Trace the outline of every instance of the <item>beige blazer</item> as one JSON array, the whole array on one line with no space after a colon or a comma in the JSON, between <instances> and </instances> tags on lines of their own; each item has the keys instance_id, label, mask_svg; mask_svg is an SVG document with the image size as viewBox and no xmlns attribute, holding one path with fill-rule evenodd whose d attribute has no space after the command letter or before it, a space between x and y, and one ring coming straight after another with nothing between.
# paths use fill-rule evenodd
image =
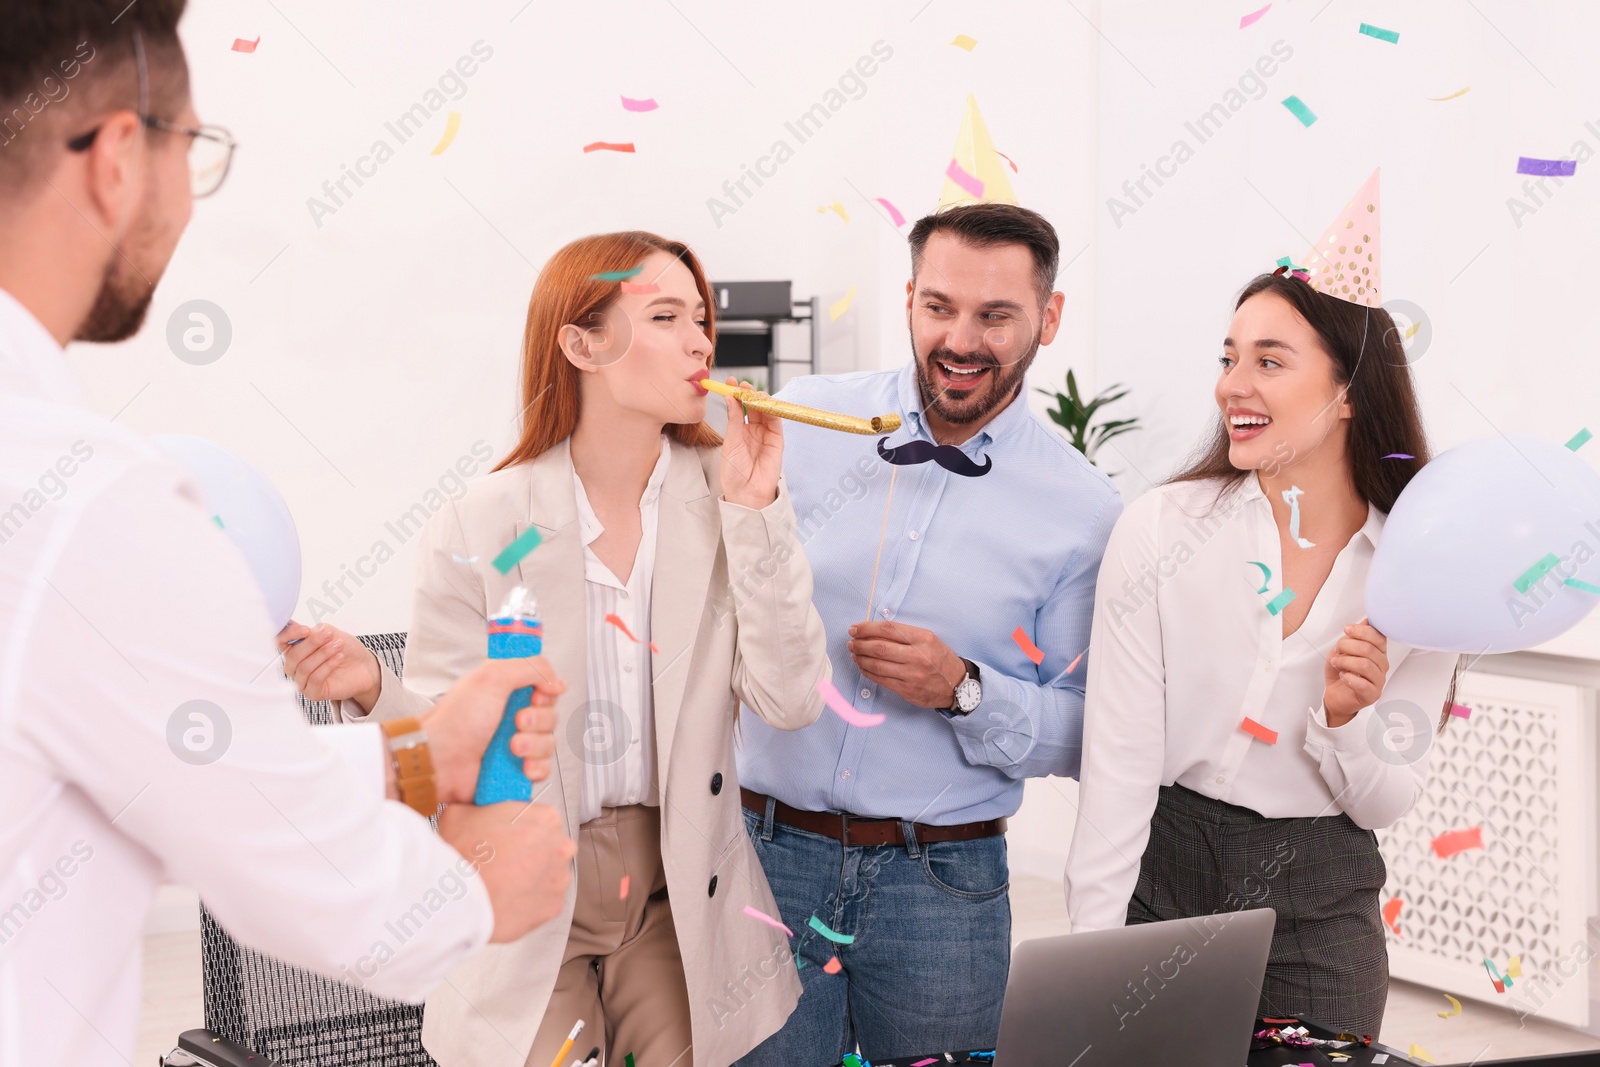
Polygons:
<instances>
[{"instance_id":1,"label":"beige blazer","mask_svg":"<svg viewBox=\"0 0 1600 1067\"><path fill-rule=\"evenodd\" d=\"M651 605L651 635L656 644L653 690L664 868L687 981L696 1067L725 1067L777 1030L793 1010L801 989L785 934L742 913L746 905L776 917L774 899L744 828L734 753L734 732L741 698L774 728L799 729L815 721L823 706L815 683L831 675L822 621L812 604L812 573L796 537L794 510L781 479L777 501L759 512L720 501L720 449L694 449L674 441L662 491ZM485 621L517 583L532 587L544 626L543 654L568 686L558 705L557 753L550 780L535 787L535 799L562 810L568 835L577 839L582 776L581 729L570 720L586 700L584 561L568 441L531 461L491 474L432 516L421 535L413 616L406 647L404 685L387 670L373 718L392 719L425 709L486 654ZM490 944L454 971L426 1002L422 1043L443 1067L523 1067L553 988L571 925L576 882L560 916L511 944ZM543 542L505 576L490 565L497 553L533 524ZM340 707L341 718L358 719L358 707Z\"/></svg>"}]
</instances>

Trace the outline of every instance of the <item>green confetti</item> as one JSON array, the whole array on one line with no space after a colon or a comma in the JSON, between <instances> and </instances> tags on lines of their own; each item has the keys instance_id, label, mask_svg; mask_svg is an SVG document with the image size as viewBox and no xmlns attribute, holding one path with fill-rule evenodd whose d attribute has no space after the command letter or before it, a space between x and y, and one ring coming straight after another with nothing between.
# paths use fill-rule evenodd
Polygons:
<instances>
[{"instance_id":1,"label":"green confetti","mask_svg":"<svg viewBox=\"0 0 1600 1067\"><path fill-rule=\"evenodd\" d=\"M1359 27L1359 33L1390 43L1398 43L1399 36L1398 32L1377 27L1362 22Z\"/></svg>"},{"instance_id":2,"label":"green confetti","mask_svg":"<svg viewBox=\"0 0 1600 1067\"><path fill-rule=\"evenodd\" d=\"M633 1054L631 1052L625 1055L625 1067L635 1067L634 1058Z\"/></svg>"},{"instance_id":3,"label":"green confetti","mask_svg":"<svg viewBox=\"0 0 1600 1067\"><path fill-rule=\"evenodd\" d=\"M543 542L536 526L531 526L497 555L493 561L493 566L503 575L508 573L523 558Z\"/></svg>"},{"instance_id":4,"label":"green confetti","mask_svg":"<svg viewBox=\"0 0 1600 1067\"><path fill-rule=\"evenodd\" d=\"M1592 438L1592 433L1585 427L1576 434L1566 443L1565 447L1571 450L1575 451Z\"/></svg>"},{"instance_id":5,"label":"green confetti","mask_svg":"<svg viewBox=\"0 0 1600 1067\"><path fill-rule=\"evenodd\" d=\"M1292 589L1285 588L1266 605L1269 612L1276 617L1297 595Z\"/></svg>"},{"instance_id":6,"label":"green confetti","mask_svg":"<svg viewBox=\"0 0 1600 1067\"><path fill-rule=\"evenodd\" d=\"M213 515L212 519L218 527L220 529L225 529L223 522L219 515Z\"/></svg>"},{"instance_id":7,"label":"green confetti","mask_svg":"<svg viewBox=\"0 0 1600 1067\"><path fill-rule=\"evenodd\" d=\"M1291 95L1280 102L1307 128L1317 121L1317 117L1297 96Z\"/></svg>"},{"instance_id":8,"label":"green confetti","mask_svg":"<svg viewBox=\"0 0 1600 1067\"><path fill-rule=\"evenodd\" d=\"M1559 558L1553 553L1548 553L1530 567L1513 583L1518 593L1526 593L1528 589L1559 564Z\"/></svg>"},{"instance_id":9,"label":"green confetti","mask_svg":"<svg viewBox=\"0 0 1600 1067\"><path fill-rule=\"evenodd\" d=\"M620 271L612 271L597 273L590 276L591 280L614 282L624 281L641 273L643 269L643 263L630 270Z\"/></svg>"},{"instance_id":10,"label":"green confetti","mask_svg":"<svg viewBox=\"0 0 1600 1067\"><path fill-rule=\"evenodd\" d=\"M1600 587L1580 580L1575 578L1570 577L1565 579L1563 584L1591 594L1600 594Z\"/></svg>"}]
</instances>

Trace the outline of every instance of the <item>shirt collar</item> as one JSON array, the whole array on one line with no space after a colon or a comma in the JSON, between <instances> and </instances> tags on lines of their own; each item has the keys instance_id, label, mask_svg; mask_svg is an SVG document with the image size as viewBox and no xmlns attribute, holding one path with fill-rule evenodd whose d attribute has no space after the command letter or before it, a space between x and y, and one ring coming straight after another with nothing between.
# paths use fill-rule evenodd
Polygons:
<instances>
[{"instance_id":1,"label":"shirt collar","mask_svg":"<svg viewBox=\"0 0 1600 1067\"><path fill-rule=\"evenodd\" d=\"M604 533L604 528L593 511L581 481L574 466L573 474L576 502L584 547ZM657 502L668 471L671 451L669 438L664 434L660 435L661 453L648 480L640 501L640 508L652 506Z\"/></svg>"},{"instance_id":2,"label":"shirt collar","mask_svg":"<svg viewBox=\"0 0 1600 1067\"><path fill-rule=\"evenodd\" d=\"M1381 536L1386 516L1369 502L1367 518L1362 527L1357 531L1358 535L1365 536L1373 548L1377 546ZM1259 475L1252 473L1244 479L1241 490L1246 500L1255 499L1259 500L1270 509L1271 503L1260 486Z\"/></svg>"},{"instance_id":3,"label":"shirt collar","mask_svg":"<svg viewBox=\"0 0 1600 1067\"><path fill-rule=\"evenodd\" d=\"M932 440L932 434L927 427L924 409L916 377L916 358L914 354L901 370L897 382L897 392L900 409L905 419L907 432L914 436L920 436ZM961 447L969 445L986 446L998 440L1004 440L1016 432L1028 416L1025 381L1016 396L981 429Z\"/></svg>"},{"instance_id":4,"label":"shirt collar","mask_svg":"<svg viewBox=\"0 0 1600 1067\"><path fill-rule=\"evenodd\" d=\"M0 288L0 395L21 396L83 407L88 406L83 390L66 361L63 349L38 319L10 293Z\"/></svg>"}]
</instances>

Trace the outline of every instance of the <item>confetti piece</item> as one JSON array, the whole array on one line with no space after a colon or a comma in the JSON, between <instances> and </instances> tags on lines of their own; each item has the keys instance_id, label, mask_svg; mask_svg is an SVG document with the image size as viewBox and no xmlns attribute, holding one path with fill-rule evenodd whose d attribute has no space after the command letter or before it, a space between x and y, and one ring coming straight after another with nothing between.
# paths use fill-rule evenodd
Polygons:
<instances>
[{"instance_id":1,"label":"confetti piece","mask_svg":"<svg viewBox=\"0 0 1600 1067\"><path fill-rule=\"evenodd\" d=\"M1013 640L1028 658L1036 665L1040 664L1045 654L1034 645L1023 628L1019 626L1011 635Z\"/></svg>"},{"instance_id":2,"label":"confetti piece","mask_svg":"<svg viewBox=\"0 0 1600 1067\"><path fill-rule=\"evenodd\" d=\"M848 225L849 217L843 204L836 199L831 205L827 205L817 208L818 213L822 213L832 209Z\"/></svg>"},{"instance_id":3,"label":"confetti piece","mask_svg":"<svg viewBox=\"0 0 1600 1067\"><path fill-rule=\"evenodd\" d=\"M1413 322L1406 330L1404 334L1404 340L1409 341L1412 339L1419 329L1421 324L1421 319L1416 322Z\"/></svg>"},{"instance_id":4,"label":"confetti piece","mask_svg":"<svg viewBox=\"0 0 1600 1067\"><path fill-rule=\"evenodd\" d=\"M1389 43L1398 43L1399 36L1398 32L1377 27L1364 23L1360 23L1358 33Z\"/></svg>"},{"instance_id":5,"label":"confetti piece","mask_svg":"<svg viewBox=\"0 0 1600 1067\"><path fill-rule=\"evenodd\" d=\"M1439 1018L1448 1018L1461 1015L1463 1013L1460 1001L1456 998L1448 994L1443 994L1447 1000L1451 1003L1453 1010L1448 1012L1441 1011L1436 1013Z\"/></svg>"},{"instance_id":6,"label":"confetti piece","mask_svg":"<svg viewBox=\"0 0 1600 1067\"><path fill-rule=\"evenodd\" d=\"M660 292L660 288L657 284L643 283L634 283L625 281L620 284L621 291L626 294L633 294L646 295Z\"/></svg>"},{"instance_id":7,"label":"confetti piece","mask_svg":"<svg viewBox=\"0 0 1600 1067\"><path fill-rule=\"evenodd\" d=\"M653 98L635 99L621 95L620 99L625 110L632 112L646 112L656 110L659 106Z\"/></svg>"},{"instance_id":8,"label":"confetti piece","mask_svg":"<svg viewBox=\"0 0 1600 1067\"><path fill-rule=\"evenodd\" d=\"M231 47L231 50L243 53L255 53L262 37L258 36L254 41L249 41L242 39L236 39Z\"/></svg>"},{"instance_id":9,"label":"confetti piece","mask_svg":"<svg viewBox=\"0 0 1600 1067\"><path fill-rule=\"evenodd\" d=\"M952 159L947 167L946 176L966 191L975 197L981 198L984 193L985 186L984 182L964 170L956 160Z\"/></svg>"},{"instance_id":10,"label":"confetti piece","mask_svg":"<svg viewBox=\"0 0 1600 1067\"><path fill-rule=\"evenodd\" d=\"M1400 933L1398 927L1398 917L1403 906L1402 898L1394 897L1385 903L1382 910L1383 920L1398 937Z\"/></svg>"},{"instance_id":11,"label":"confetti piece","mask_svg":"<svg viewBox=\"0 0 1600 1067\"><path fill-rule=\"evenodd\" d=\"M857 287L853 284L850 289L842 299L830 305L829 310L831 320L836 321L850 308Z\"/></svg>"},{"instance_id":12,"label":"confetti piece","mask_svg":"<svg viewBox=\"0 0 1600 1067\"><path fill-rule=\"evenodd\" d=\"M902 226L905 221L904 216L891 202L884 198L875 198L878 203L882 205L890 214L891 220L896 227Z\"/></svg>"},{"instance_id":13,"label":"confetti piece","mask_svg":"<svg viewBox=\"0 0 1600 1067\"><path fill-rule=\"evenodd\" d=\"M1263 741L1268 744L1276 744L1279 734L1249 717L1245 717L1240 725L1240 729Z\"/></svg>"},{"instance_id":14,"label":"confetti piece","mask_svg":"<svg viewBox=\"0 0 1600 1067\"><path fill-rule=\"evenodd\" d=\"M789 937L794 937L793 931L780 921L746 904L743 909L744 914L776 928L784 930Z\"/></svg>"},{"instance_id":15,"label":"confetti piece","mask_svg":"<svg viewBox=\"0 0 1600 1067\"><path fill-rule=\"evenodd\" d=\"M219 529L226 529L219 515L213 515L212 519Z\"/></svg>"},{"instance_id":16,"label":"confetti piece","mask_svg":"<svg viewBox=\"0 0 1600 1067\"><path fill-rule=\"evenodd\" d=\"M937 1063L938 1059L930 1057L912 1064L910 1067L927 1067L927 1065Z\"/></svg>"},{"instance_id":17,"label":"confetti piece","mask_svg":"<svg viewBox=\"0 0 1600 1067\"><path fill-rule=\"evenodd\" d=\"M1003 153L996 150L996 154L1006 161L1015 174L1018 171L1017 165L1010 158Z\"/></svg>"},{"instance_id":18,"label":"confetti piece","mask_svg":"<svg viewBox=\"0 0 1600 1067\"><path fill-rule=\"evenodd\" d=\"M506 574L524 557L541 543L542 539L536 526L530 526L494 558L492 564L502 575Z\"/></svg>"},{"instance_id":19,"label":"confetti piece","mask_svg":"<svg viewBox=\"0 0 1600 1067\"><path fill-rule=\"evenodd\" d=\"M475 562L480 558L476 555L469 557L463 557L452 553L452 558L453 562L464 564L469 564Z\"/></svg>"},{"instance_id":20,"label":"confetti piece","mask_svg":"<svg viewBox=\"0 0 1600 1067\"><path fill-rule=\"evenodd\" d=\"M1392 458L1411 459L1415 458L1413 455L1400 453L1393 453L1383 456L1384 459Z\"/></svg>"},{"instance_id":21,"label":"confetti piece","mask_svg":"<svg viewBox=\"0 0 1600 1067\"><path fill-rule=\"evenodd\" d=\"M1290 489L1283 491L1282 496L1284 501L1290 505L1291 511L1289 527L1291 535L1301 548L1316 547L1313 543L1300 536L1300 514L1299 499L1304 491L1297 486L1292 485Z\"/></svg>"},{"instance_id":22,"label":"confetti piece","mask_svg":"<svg viewBox=\"0 0 1600 1067\"><path fill-rule=\"evenodd\" d=\"M1576 160L1551 160L1526 157L1519 157L1516 172L1520 174L1560 177L1574 176Z\"/></svg>"},{"instance_id":23,"label":"confetti piece","mask_svg":"<svg viewBox=\"0 0 1600 1067\"><path fill-rule=\"evenodd\" d=\"M1500 976L1491 960L1485 958L1483 962L1491 981L1497 993L1505 993L1506 983Z\"/></svg>"},{"instance_id":24,"label":"confetti piece","mask_svg":"<svg viewBox=\"0 0 1600 1067\"><path fill-rule=\"evenodd\" d=\"M1317 117L1297 96L1291 95L1280 102L1307 128L1317 121Z\"/></svg>"},{"instance_id":25,"label":"confetti piece","mask_svg":"<svg viewBox=\"0 0 1600 1067\"><path fill-rule=\"evenodd\" d=\"M1065 673L1070 674L1078 665L1086 653L1087 649L1080 653L1067 667Z\"/></svg>"},{"instance_id":26,"label":"confetti piece","mask_svg":"<svg viewBox=\"0 0 1600 1067\"><path fill-rule=\"evenodd\" d=\"M842 969L842 965L835 955L823 967L825 973L832 974L838 974Z\"/></svg>"},{"instance_id":27,"label":"confetti piece","mask_svg":"<svg viewBox=\"0 0 1600 1067\"><path fill-rule=\"evenodd\" d=\"M808 925L815 931L834 943L846 945L852 944L856 938L852 935L847 935L836 933L814 915L808 920Z\"/></svg>"},{"instance_id":28,"label":"confetti piece","mask_svg":"<svg viewBox=\"0 0 1600 1067\"><path fill-rule=\"evenodd\" d=\"M964 34L958 34L949 44L962 48L970 53L978 42L969 36Z\"/></svg>"},{"instance_id":29,"label":"confetti piece","mask_svg":"<svg viewBox=\"0 0 1600 1067\"><path fill-rule=\"evenodd\" d=\"M1520 964L1521 958L1520 954L1510 957L1505 974L1509 977L1521 977L1522 973Z\"/></svg>"},{"instance_id":30,"label":"confetti piece","mask_svg":"<svg viewBox=\"0 0 1600 1067\"><path fill-rule=\"evenodd\" d=\"M1482 849L1481 826L1468 829L1444 832L1433 839L1432 846L1439 859L1448 859L1461 852L1473 849Z\"/></svg>"},{"instance_id":31,"label":"confetti piece","mask_svg":"<svg viewBox=\"0 0 1600 1067\"><path fill-rule=\"evenodd\" d=\"M1587 428L1583 428L1566 443L1565 447L1571 450L1575 451L1592 438L1592 434Z\"/></svg>"},{"instance_id":32,"label":"confetti piece","mask_svg":"<svg viewBox=\"0 0 1600 1067\"><path fill-rule=\"evenodd\" d=\"M1470 85L1461 89L1456 92L1443 97L1435 98L1426 98L1433 102L1442 102L1457 98L1470 91Z\"/></svg>"},{"instance_id":33,"label":"confetti piece","mask_svg":"<svg viewBox=\"0 0 1600 1067\"><path fill-rule=\"evenodd\" d=\"M1559 564L1559 558L1553 553L1548 553L1531 566L1519 577L1513 583L1517 593L1526 593L1529 588Z\"/></svg>"},{"instance_id":34,"label":"confetti piece","mask_svg":"<svg viewBox=\"0 0 1600 1067\"><path fill-rule=\"evenodd\" d=\"M1600 594L1600 587L1580 580L1575 578L1565 578L1563 584L1591 594Z\"/></svg>"},{"instance_id":35,"label":"confetti piece","mask_svg":"<svg viewBox=\"0 0 1600 1067\"><path fill-rule=\"evenodd\" d=\"M623 900L627 900L630 879L628 875L623 875L620 880L619 899Z\"/></svg>"},{"instance_id":36,"label":"confetti piece","mask_svg":"<svg viewBox=\"0 0 1600 1067\"><path fill-rule=\"evenodd\" d=\"M1267 13L1272 5L1270 3L1256 11L1241 17L1239 24L1240 29L1246 28L1256 22Z\"/></svg>"},{"instance_id":37,"label":"confetti piece","mask_svg":"<svg viewBox=\"0 0 1600 1067\"><path fill-rule=\"evenodd\" d=\"M643 271L643 263L629 270L610 271L597 273L590 276L590 280L621 282L634 277Z\"/></svg>"},{"instance_id":38,"label":"confetti piece","mask_svg":"<svg viewBox=\"0 0 1600 1067\"><path fill-rule=\"evenodd\" d=\"M583 153L588 153L601 150L628 153L635 153L635 147L632 142L621 143L595 142L583 147Z\"/></svg>"},{"instance_id":39,"label":"confetti piece","mask_svg":"<svg viewBox=\"0 0 1600 1067\"><path fill-rule=\"evenodd\" d=\"M1430 1064L1435 1062L1430 1057L1425 1050L1418 1045L1414 1043L1409 1046L1408 1056L1413 1059L1418 1059Z\"/></svg>"},{"instance_id":40,"label":"confetti piece","mask_svg":"<svg viewBox=\"0 0 1600 1067\"><path fill-rule=\"evenodd\" d=\"M445 151L453 141L459 128L461 116L459 112L452 111L448 113L446 125L440 140L431 151L431 155L438 155Z\"/></svg>"},{"instance_id":41,"label":"confetti piece","mask_svg":"<svg viewBox=\"0 0 1600 1067\"><path fill-rule=\"evenodd\" d=\"M1450 710L1450 715L1465 719L1470 717L1471 711L1470 707L1457 703L1452 703Z\"/></svg>"},{"instance_id":42,"label":"confetti piece","mask_svg":"<svg viewBox=\"0 0 1600 1067\"><path fill-rule=\"evenodd\" d=\"M621 618L613 613L609 613L604 616L604 621L614 625L632 642L639 643L639 639L634 636ZM659 654L659 649L652 640L648 645L653 653Z\"/></svg>"},{"instance_id":43,"label":"confetti piece","mask_svg":"<svg viewBox=\"0 0 1600 1067\"><path fill-rule=\"evenodd\" d=\"M1271 571L1265 564L1257 561L1246 561L1251 565L1260 568L1262 572L1263 583L1262 587L1256 590L1256 594L1262 594L1266 592L1271 578Z\"/></svg>"},{"instance_id":44,"label":"confetti piece","mask_svg":"<svg viewBox=\"0 0 1600 1067\"><path fill-rule=\"evenodd\" d=\"M1382 1064L1387 1063L1389 1057L1387 1053L1380 1053L1375 1055L1372 1060L1372 1064Z\"/></svg>"},{"instance_id":45,"label":"confetti piece","mask_svg":"<svg viewBox=\"0 0 1600 1067\"><path fill-rule=\"evenodd\" d=\"M876 713L862 713L845 700L834 685L826 679L819 679L816 687L829 708L851 725L861 727L877 726L886 720L887 715Z\"/></svg>"},{"instance_id":46,"label":"confetti piece","mask_svg":"<svg viewBox=\"0 0 1600 1067\"><path fill-rule=\"evenodd\" d=\"M1267 604L1267 610L1276 617L1295 597L1295 592L1291 589L1286 588Z\"/></svg>"}]
</instances>

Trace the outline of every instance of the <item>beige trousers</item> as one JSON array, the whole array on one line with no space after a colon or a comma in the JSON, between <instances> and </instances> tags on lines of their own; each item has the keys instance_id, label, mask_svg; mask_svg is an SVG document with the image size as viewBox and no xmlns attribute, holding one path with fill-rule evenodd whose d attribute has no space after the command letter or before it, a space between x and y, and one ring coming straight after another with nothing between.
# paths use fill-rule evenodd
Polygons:
<instances>
[{"instance_id":1,"label":"beige trousers","mask_svg":"<svg viewBox=\"0 0 1600 1067\"><path fill-rule=\"evenodd\" d=\"M626 1067L625 1058L631 1052L635 1067L693 1067L689 1000L660 854L660 808L636 805L603 809L598 817L579 828L576 901L570 933L556 983L526 1065L530 1067L549 1067L577 1019L585 1020L585 1028L559 1067L569 1067L599 1045L606 1067ZM623 877L629 880L627 897L620 896Z\"/></svg>"}]
</instances>

